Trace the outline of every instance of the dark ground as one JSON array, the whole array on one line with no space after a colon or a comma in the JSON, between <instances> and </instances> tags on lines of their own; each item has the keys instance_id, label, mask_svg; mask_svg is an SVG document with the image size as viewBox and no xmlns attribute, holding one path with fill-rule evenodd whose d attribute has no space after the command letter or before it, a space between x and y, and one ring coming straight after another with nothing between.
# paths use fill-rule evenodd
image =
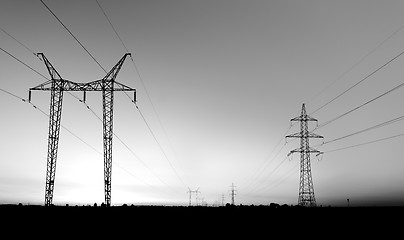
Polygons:
<instances>
[{"instance_id":1,"label":"dark ground","mask_svg":"<svg viewBox=\"0 0 404 240\"><path fill-rule=\"evenodd\" d=\"M285 237L297 235L306 238L316 237L327 238L349 238L356 236L370 236L374 238L381 235L384 240L394 233L396 237L402 238L404 230L404 207L327 207L305 208L293 206L238 206L216 207L130 206L97 207L89 206L53 206L49 207L30 205L0 205L1 231L16 228L22 230L14 232L23 234L36 232L38 234L46 236L46 231L57 229L62 230L57 238L77 232L98 235L105 237L111 234L130 234L136 236L142 232L154 237L161 236L196 237L216 232L225 235L227 240L231 236L239 237L249 235L248 239L272 238L273 234L278 233ZM23 229L31 229L27 232Z\"/></svg>"}]
</instances>

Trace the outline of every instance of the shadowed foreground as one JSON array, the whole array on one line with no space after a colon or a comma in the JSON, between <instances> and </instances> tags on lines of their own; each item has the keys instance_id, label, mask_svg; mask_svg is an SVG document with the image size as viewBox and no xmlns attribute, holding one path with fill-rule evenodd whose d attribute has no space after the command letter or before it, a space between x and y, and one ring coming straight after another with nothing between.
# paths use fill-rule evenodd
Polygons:
<instances>
[{"instance_id":1,"label":"shadowed foreground","mask_svg":"<svg viewBox=\"0 0 404 240\"><path fill-rule=\"evenodd\" d=\"M57 239L71 238L78 239L86 238L137 239L153 239L160 238L169 239L188 238L209 239L266 239L300 237L307 238L315 237L336 239L357 237L361 240L365 237L381 237L382 240L400 236L403 222L401 217L404 212L404 207L324 207L308 208L292 206L236 206L216 207L184 207L162 206L114 206L110 207L78 206L54 206L48 207L40 206L8 205L0 205L1 223L0 227L3 233L31 238L57 235Z\"/></svg>"},{"instance_id":2,"label":"shadowed foreground","mask_svg":"<svg viewBox=\"0 0 404 240\"><path fill-rule=\"evenodd\" d=\"M60 222L69 222L89 224L99 223L102 225L106 220L110 224L146 223L149 221L155 224L163 223L169 225L178 223L179 224L191 225L201 223L205 225L229 224L242 225L246 226L251 225L290 224L294 225L304 224L325 225L334 224L347 227L360 224L380 225L388 223L397 223L402 222L401 217L404 212L404 207L321 207L309 208L294 206L267 205L253 206L235 206L229 205L222 207L204 207L200 206L196 207L178 206L147 206L143 205L139 206L132 205L114 206L110 207L92 206L52 206L48 207L37 205L23 205L0 205L0 212L3 220L14 221L16 225L28 222L35 223L41 219L50 224Z\"/></svg>"}]
</instances>

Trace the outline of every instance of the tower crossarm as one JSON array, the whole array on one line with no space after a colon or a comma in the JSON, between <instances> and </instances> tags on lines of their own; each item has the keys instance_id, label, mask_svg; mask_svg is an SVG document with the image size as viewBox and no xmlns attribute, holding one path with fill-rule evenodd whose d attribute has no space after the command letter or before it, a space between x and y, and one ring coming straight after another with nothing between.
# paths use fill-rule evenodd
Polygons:
<instances>
[{"instance_id":1,"label":"tower crossarm","mask_svg":"<svg viewBox=\"0 0 404 240\"><path fill-rule=\"evenodd\" d=\"M100 79L102 80L97 80L81 85L82 91L102 91L106 89L102 86L104 85L102 84L114 82L114 85L113 91L131 91L136 92L136 89L129 87L121 83L112 80L108 80Z\"/></svg>"},{"instance_id":2,"label":"tower crossarm","mask_svg":"<svg viewBox=\"0 0 404 240\"><path fill-rule=\"evenodd\" d=\"M296 148L296 149L290 151L288 155L289 156L294 153L317 153L317 155L324 153L320 151L313 148L309 147L309 149Z\"/></svg>"},{"instance_id":3,"label":"tower crossarm","mask_svg":"<svg viewBox=\"0 0 404 240\"><path fill-rule=\"evenodd\" d=\"M52 79L54 80L50 80L39 85L29 89L31 92L31 90L50 91L54 90L71 91L85 91L85 84L77 83L73 82L69 80L61 79ZM54 83L56 84L56 89L54 89L55 87L53 84Z\"/></svg>"},{"instance_id":4,"label":"tower crossarm","mask_svg":"<svg viewBox=\"0 0 404 240\"><path fill-rule=\"evenodd\" d=\"M300 132L296 133L290 135L287 135L286 138L303 138L301 137L310 138L324 138L323 136L310 132L309 132L306 134L304 134Z\"/></svg>"},{"instance_id":5,"label":"tower crossarm","mask_svg":"<svg viewBox=\"0 0 404 240\"><path fill-rule=\"evenodd\" d=\"M298 122L303 121L318 121L318 120L308 115L302 115L291 119L290 121L300 121Z\"/></svg>"}]
</instances>

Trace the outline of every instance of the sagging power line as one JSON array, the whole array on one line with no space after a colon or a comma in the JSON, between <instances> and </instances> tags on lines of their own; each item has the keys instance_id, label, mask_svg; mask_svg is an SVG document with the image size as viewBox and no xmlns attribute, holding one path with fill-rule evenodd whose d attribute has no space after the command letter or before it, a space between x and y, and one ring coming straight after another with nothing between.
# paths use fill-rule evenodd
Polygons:
<instances>
[{"instance_id":1,"label":"sagging power line","mask_svg":"<svg viewBox=\"0 0 404 240\"><path fill-rule=\"evenodd\" d=\"M306 104L307 104L312 101L323 93L332 86L339 80L341 79L349 73L365 60L395 35L399 32L404 28L404 25L401 25L401 26L386 38L370 51L343 73L318 93L307 101L306 100ZM320 107L311 113L309 114L312 115L321 109L335 100L340 97L340 96L336 97ZM362 80L353 86L342 93L341 92L341 96L346 93L348 91L355 87L360 83L361 83L363 79ZM368 78L367 76L365 80ZM377 71L381 69L376 70Z\"/></svg>"},{"instance_id":2,"label":"sagging power line","mask_svg":"<svg viewBox=\"0 0 404 240\"><path fill-rule=\"evenodd\" d=\"M375 70L359 81L347 89L342 92L332 99L317 109L310 114L312 115L320 110L334 101L345 94L346 93L354 88L372 76L385 67L392 62L397 59L404 54L404 51L403 51L391 59Z\"/></svg>"},{"instance_id":3,"label":"sagging power line","mask_svg":"<svg viewBox=\"0 0 404 240\"><path fill-rule=\"evenodd\" d=\"M157 140L146 119L142 113L139 107L133 99L127 95L133 104L134 103L142 118L142 119L145 123L153 137L159 146L159 147L175 174L183 185L186 187L186 185L173 166L167 155L161 145ZM57 20L65 29L76 41L86 52L100 67L105 73L106 71L99 62L87 49L80 41L69 29L53 11L41 0L42 3L47 9ZM99 3L100 2L97 2L99 6L102 10L105 16L114 30L116 34L118 34L117 33L111 22L104 11ZM140 78L141 78L140 74L135 63L133 59L132 54L128 54L131 59ZM119 35L117 35L123 45L124 45L125 49L127 49ZM151 101L150 98L149 96L149 100ZM159 120L160 122L161 124L161 120Z\"/></svg>"},{"instance_id":4,"label":"sagging power line","mask_svg":"<svg viewBox=\"0 0 404 240\"><path fill-rule=\"evenodd\" d=\"M392 135L394 136L385 137L374 140L361 143L348 146L340 148L325 151L322 153L329 153L344 150L348 149L362 146L370 144L387 140L404 136L404 133L400 133L402 134Z\"/></svg>"},{"instance_id":5,"label":"sagging power line","mask_svg":"<svg viewBox=\"0 0 404 240\"><path fill-rule=\"evenodd\" d=\"M334 118L327 121L322 124L318 125L315 129L316 130L325 126L347 115L375 101L400 88L404 86L404 82L395 87L377 96L358 106Z\"/></svg>"},{"instance_id":6,"label":"sagging power line","mask_svg":"<svg viewBox=\"0 0 404 240\"><path fill-rule=\"evenodd\" d=\"M167 161L175 174L184 187L186 187L185 183L178 173L174 166L168 157L164 149L158 140L156 136L142 111L141 111L137 102L132 101L139 113L142 119L146 125L153 138L157 144L164 157ZM142 85L145 91L147 97L151 105L152 109L155 114L164 134L168 141L171 147L171 142L165 129L163 125L159 115L156 110L152 100L144 83L143 79L137 66L131 53L130 58L132 63ZM118 33L118 32L112 23L105 10L99 2L100 1L96 0L96 2L101 11L107 20L112 29L119 40L121 44L126 51L126 52L130 52L122 39ZM132 100L129 96L127 97Z\"/></svg>"},{"instance_id":7,"label":"sagging power line","mask_svg":"<svg viewBox=\"0 0 404 240\"><path fill-rule=\"evenodd\" d=\"M60 19L44 2L43 0L40 0L41 2L47 9L56 19L65 29L76 41L86 52L97 64L106 74L107 72L105 69L87 49L78 39Z\"/></svg>"},{"instance_id":8,"label":"sagging power line","mask_svg":"<svg viewBox=\"0 0 404 240\"><path fill-rule=\"evenodd\" d=\"M326 141L322 144L320 145L323 145L337 141L350 137L366 132L372 130L382 127L404 120L404 115L399 117L398 117L375 125L358 131L342 136L331 140Z\"/></svg>"}]
</instances>

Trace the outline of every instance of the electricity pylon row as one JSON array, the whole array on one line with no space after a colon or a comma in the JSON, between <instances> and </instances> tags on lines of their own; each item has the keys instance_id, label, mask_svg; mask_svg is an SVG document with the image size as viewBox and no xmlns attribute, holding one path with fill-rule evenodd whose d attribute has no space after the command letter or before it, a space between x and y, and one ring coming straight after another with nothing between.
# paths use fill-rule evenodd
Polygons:
<instances>
[{"instance_id":1,"label":"electricity pylon row","mask_svg":"<svg viewBox=\"0 0 404 240\"><path fill-rule=\"evenodd\" d=\"M45 205L48 206L52 204L54 188L57 157L61 119L62 113L63 93L67 91L78 91L83 92L83 102L86 102L86 92L91 91L101 91L103 102L103 136L104 158L104 185L105 205L111 206L111 185L112 163L113 118L114 91L130 91L134 92L134 101L136 101L136 90L125 85L115 81L116 78L126 58L131 53L126 53L112 69L107 74L104 78L86 83L77 83L62 78L43 53L38 53L38 56L41 57L46 66L51 78L50 80L35 87L29 89L29 101L31 101L31 91L36 90L51 92L50 106L48 144L47 163L45 198Z\"/></svg>"}]
</instances>

